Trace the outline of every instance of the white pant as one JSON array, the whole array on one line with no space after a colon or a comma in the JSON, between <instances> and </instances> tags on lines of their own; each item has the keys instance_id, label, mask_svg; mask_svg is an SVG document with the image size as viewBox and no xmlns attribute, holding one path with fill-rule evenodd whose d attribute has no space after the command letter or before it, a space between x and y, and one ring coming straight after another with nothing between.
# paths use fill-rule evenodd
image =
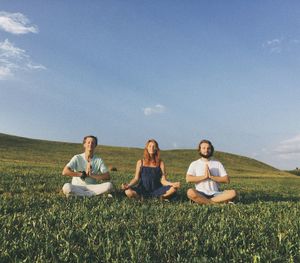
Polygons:
<instances>
[{"instance_id":1,"label":"white pant","mask_svg":"<svg viewBox=\"0 0 300 263\"><path fill-rule=\"evenodd\" d=\"M63 193L67 196L73 195L76 196L93 196L111 192L113 190L113 186L111 182L107 182L99 184L81 185L74 185L70 183L68 183L64 184L63 189L62 187Z\"/></svg>"}]
</instances>

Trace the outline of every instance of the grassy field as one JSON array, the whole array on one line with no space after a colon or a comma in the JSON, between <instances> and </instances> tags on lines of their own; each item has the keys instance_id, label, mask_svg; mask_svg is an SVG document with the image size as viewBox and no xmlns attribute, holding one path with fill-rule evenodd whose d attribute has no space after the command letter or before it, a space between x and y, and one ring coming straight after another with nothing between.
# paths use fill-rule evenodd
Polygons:
<instances>
[{"instance_id":1,"label":"grassy field","mask_svg":"<svg viewBox=\"0 0 300 263\"><path fill-rule=\"evenodd\" d=\"M215 157L222 162L231 177L231 184L224 185L223 189L235 188L239 194L235 205L201 206L188 202L185 192L191 185L185 183L185 173L191 161L199 158L195 150L184 150L162 151L162 157L166 164L170 180L179 180L182 184L177 200L169 203L152 200L141 202L126 199L120 191L115 192L113 200L107 197L83 198L65 198L61 192L62 185L71 179L61 176L62 168L74 154L82 151L82 144L75 144L34 140L0 134L0 262L300 262L300 177L274 168L252 159L227 153L217 152ZM107 164L118 168L118 172L112 172L112 182L118 188L122 182L127 182L133 175L136 161L142 157L142 149L99 146L96 153L102 157Z\"/></svg>"}]
</instances>

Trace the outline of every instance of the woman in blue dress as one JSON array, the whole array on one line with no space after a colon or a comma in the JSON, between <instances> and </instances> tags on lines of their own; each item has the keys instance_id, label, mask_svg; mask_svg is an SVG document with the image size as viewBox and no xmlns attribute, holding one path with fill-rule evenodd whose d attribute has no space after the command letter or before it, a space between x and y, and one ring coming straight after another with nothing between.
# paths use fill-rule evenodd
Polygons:
<instances>
[{"instance_id":1,"label":"woman in blue dress","mask_svg":"<svg viewBox=\"0 0 300 263\"><path fill-rule=\"evenodd\" d=\"M165 167L164 163L160 158L160 150L157 142L153 138L146 143L144 151L144 155L142 160L138 160L136 166L136 170L134 178L127 184L127 183L122 184L121 188L124 190L127 197L136 199L152 197L159 197L163 199L167 199L174 195L180 186L180 182L171 182L167 181Z\"/></svg>"}]
</instances>

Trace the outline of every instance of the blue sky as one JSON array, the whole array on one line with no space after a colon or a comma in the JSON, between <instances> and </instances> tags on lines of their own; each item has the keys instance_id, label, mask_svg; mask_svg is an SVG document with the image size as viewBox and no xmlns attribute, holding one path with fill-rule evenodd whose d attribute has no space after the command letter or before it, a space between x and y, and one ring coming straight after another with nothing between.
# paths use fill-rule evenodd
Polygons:
<instances>
[{"instance_id":1,"label":"blue sky","mask_svg":"<svg viewBox=\"0 0 300 263\"><path fill-rule=\"evenodd\" d=\"M242 155L257 159L280 169L293 169L300 166L300 124L298 120L300 91L300 3L296 1L136 1L57 1L33 1L1 0L0 13L0 132L33 138L73 142L80 142L85 134L95 134L101 143L106 145L143 147L147 139L156 138L162 149L194 148L202 138L210 139L218 150Z\"/></svg>"}]
</instances>

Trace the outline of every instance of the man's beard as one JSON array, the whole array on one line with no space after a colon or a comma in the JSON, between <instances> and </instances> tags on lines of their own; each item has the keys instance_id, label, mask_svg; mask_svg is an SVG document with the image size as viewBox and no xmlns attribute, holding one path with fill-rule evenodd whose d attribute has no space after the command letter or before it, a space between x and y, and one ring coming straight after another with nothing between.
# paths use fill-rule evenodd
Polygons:
<instances>
[{"instance_id":1,"label":"man's beard","mask_svg":"<svg viewBox=\"0 0 300 263\"><path fill-rule=\"evenodd\" d=\"M199 153L201 157L209 159L207 158L209 158L213 155L212 154L211 152L207 154L204 154L200 152L201 153Z\"/></svg>"}]
</instances>

